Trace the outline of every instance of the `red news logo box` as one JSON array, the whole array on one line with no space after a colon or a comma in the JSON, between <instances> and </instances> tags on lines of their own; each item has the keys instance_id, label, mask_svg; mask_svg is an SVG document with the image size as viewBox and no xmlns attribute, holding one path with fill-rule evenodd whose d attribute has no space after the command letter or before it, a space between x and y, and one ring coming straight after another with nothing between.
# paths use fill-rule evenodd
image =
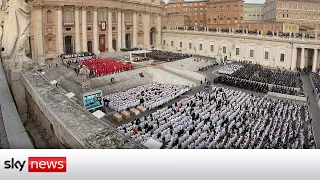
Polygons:
<instances>
[{"instance_id":1,"label":"red news logo box","mask_svg":"<svg viewBox=\"0 0 320 180\"><path fill-rule=\"evenodd\" d=\"M29 157L28 160L28 172L66 172L67 165L66 162L66 157Z\"/></svg>"}]
</instances>

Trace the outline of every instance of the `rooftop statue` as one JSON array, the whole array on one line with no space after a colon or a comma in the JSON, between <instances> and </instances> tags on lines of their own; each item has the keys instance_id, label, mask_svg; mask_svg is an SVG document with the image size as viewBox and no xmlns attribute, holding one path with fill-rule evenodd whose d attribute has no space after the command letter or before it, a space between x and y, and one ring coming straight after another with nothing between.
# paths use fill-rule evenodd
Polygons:
<instances>
[{"instance_id":1,"label":"rooftop statue","mask_svg":"<svg viewBox=\"0 0 320 180\"><path fill-rule=\"evenodd\" d=\"M3 52L1 53L2 61L6 70L20 70L23 68L31 67L29 66L32 65L32 60L26 56L25 52L26 44L28 41L30 34L30 28L29 30L30 20L31 8L27 0L8 0L3 10L3 23L1 26L1 44L3 48Z\"/></svg>"}]
</instances>

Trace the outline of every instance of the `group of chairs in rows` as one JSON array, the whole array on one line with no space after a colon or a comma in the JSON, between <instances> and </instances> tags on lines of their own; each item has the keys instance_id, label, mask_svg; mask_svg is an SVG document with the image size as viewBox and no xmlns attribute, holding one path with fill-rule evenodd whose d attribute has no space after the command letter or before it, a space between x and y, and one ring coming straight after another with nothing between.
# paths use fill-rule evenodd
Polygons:
<instances>
[{"instance_id":1,"label":"group of chairs in rows","mask_svg":"<svg viewBox=\"0 0 320 180\"><path fill-rule=\"evenodd\" d=\"M116 61L116 60L109 58L92 58L92 59L84 61L80 61L79 64L82 66L86 66L94 76L98 76L110 74L119 72L127 70L130 70L134 68L134 65L126 63Z\"/></svg>"},{"instance_id":2,"label":"group of chairs in rows","mask_svg":"<svg viewBox=\"0 0 320 180\"><path fill-rule=\"evenodd\" d=\"M104 98L106 105L117 112L121 112L125 110L129 110L130 108L135 107L141 105L145 107L150 110L158 107L168 102L185 93L191 89L189 86L181 85L176 85L161 83L151 83L147 84L126 90L126 91L116 93L107 95Z\"/></svg>"},{"instance_id":3,"label":"group of chairs in rows","mask_svg":"<svg viewBox=\"0 0 320 180\"><path fill-rule=\"evenodd\" d=\"M120 51L124 52L135 51L142 50L142 48L121 48Z\"/></svg>"},{"instance_id":4,"label":"group of chairs in rows","mask_svg":"<svg viewBox=\"0 0 320 180\"><path fill-rule=\"evenodd\" d=\"M169 51L153 50L151 52L146 54L146 57L151 59L163 61L172 61L184 59L192 57L191 56L191 55L183 53L174 53Z\"/></svg>"},{"instance_id":5,"label":"group of chairs in rows","mask_svg":"<svg viewBox=\"0 0 320 180\"><path fill-rule=\"evenodd\" d=\"M208 69L213 67L219 65L216 61L208 59L198 58L194 58L194 61L197 62L203 62L201 61L209 62L211 61L212 63L205 66L199 67L198 71L204 71L208 70Z\"/></svg>"},{"instance_id":6,"label":"group of chairs in rows","mask_svg":"<svg viewBox=\"0 0 320 180\"><path fill-rule=\"evenodd\" d=\"M320 77L319 73L312 72L310 75L312 80L312 82L316 91L316 93L320 93Z\"/></svg>"},{"instance_id":7,"label":"group of chairs in rows","mask_svg":"<svg viewBox=\"0 0 320 180\"><path fill-rule=\"evenodd\" d=\"M60 57L62 59L79 58L84 57L95 57L95 54L92 52L81 52L81 53L65 54L61 54Z\"/></svg>"},{"instance_id":8,"label":"group of chairs in rows","mask_svg":"<svg viewBox=\"0 0 320 180\"><path fill-rule=\"evenodd\" d=\"M277 100L245 93L241 91L232 90L227 88L212 86L210 92L199 92L170 105L158 110L151 114L144 116L126 124L117 127L118 130L138 143L144 144L148 140L152 138L163 143L162 148L185 149L210 149L214 148L239 149L255 148L259 149L286 148L291 149L316 148L311 127L305 128L304 122L310 116L302 116L301 113L306 111L306 105L296 103L286 100Z\"/></svg>"},{"instance_id":9,"label":"group of chairs in rows","mask_svg":"<svg viewBox=\"0 0 320 180\"><path fill-rule=\"evenodd\" d=\"M299 82L301 85L302 81L300 76L298 72L293 72L281 69L273 69L265 68L258 64L254 64L245 62L246 63L241 63L242 67L237 70L233 73L230 75L233 77L260 82L263 83L285 86L290 87L299 87Z\"/></svg>"}]
</instances>

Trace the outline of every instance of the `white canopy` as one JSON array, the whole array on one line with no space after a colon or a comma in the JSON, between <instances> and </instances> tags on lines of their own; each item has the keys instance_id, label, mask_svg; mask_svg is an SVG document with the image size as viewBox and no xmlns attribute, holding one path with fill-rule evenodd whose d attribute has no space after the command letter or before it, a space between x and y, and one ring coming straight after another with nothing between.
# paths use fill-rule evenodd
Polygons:
<instances>
[{"instance_id":1,"label":"white canopy","mask_svg":"<svg viewBox=\"0 0 320 180\"><path fill-rule=\"evenodd\" d=\"M162 143L158 141L153 139L154 138L151 138L147 140L143 145L148 148L151 149L160 149L162 145Z\"/></svg>"},{"instance_id":2,"label":"white canopy","mask_svg":"<svg viewBox=\"0 0 320 180\"><path fill-rule=\"evenodd\" d=\"M145 54L145 58L146 57L146 53L149 53L153 51L143 50L138 50L136 51L130 51L126 52L129 53L129 58L131 63L132 61L132 54Z\"/></svg>"},{"instance_id":3,"label":"white canopy","mask_svg":"<svg viewBox=\"0 0 320 180\"><path fill-rule=\"evenodd\" d=\"M104 113L100 110L98 110L93 113L92 114L98 118L100 119L101 118L106 114Z\"/></svg>"},{"instance_id":4,"label":"white canopy","mask_svg":"<svg viewBox=\"0 0 320 180\"><path fill-rule=\"evenodd\" d=\"M74 96L76 95L72 92L70 92L65 95L69 98L75 97Z\"/></svg>"},{"instance_id":5,"label":"white canopy","mask_svg":"<svg viewBox=\"0 0 320 180\"><path fill-rule=\"evenodd\" d=\"M49 83L53 85L57 84L57 82L58 81L54 80Z\"/></svg>"}]
</instances>

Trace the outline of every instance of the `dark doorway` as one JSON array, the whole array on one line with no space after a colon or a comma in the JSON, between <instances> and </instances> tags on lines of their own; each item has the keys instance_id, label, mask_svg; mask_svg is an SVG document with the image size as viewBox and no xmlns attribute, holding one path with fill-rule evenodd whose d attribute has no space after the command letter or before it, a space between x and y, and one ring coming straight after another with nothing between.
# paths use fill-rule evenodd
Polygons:
<instances>
[{"instance_id":1,"label":"dark doorway","mask_svg":"<svg viewBox=\"0 0 320 180\"><path fill-rule=\"evenodd\" d=\"M66 36L65 39L65 46L66 54L72 54L73 53L73 49L72 36Z\"/></svg>"},{"instance_id":2,"label":"dark doorway","mask_svg":"<svg viewBox=\"0 0 320 180\"><path fill-rule=\"evenodd\" d=\"M131 35L130 34L126 34L125 37L125 43L126 41L125 45L126 43L126 48L129 49L131 48Z\"/></svg>"},{"instance_id":3,"label":"dark doorway","mask_svg":"<svg viewBox=\"0 0 320 180\"><path fill-rule=\"evenodd\" d=\"M152 27L150 31L150 44L151 46L155 46L156 40L156 28L154 27Z\"/></svg>"},{"instance_id":4,"label":"dark doorway","mask_svg":"<svg viewBox=\"0 0 320 180\"><path fill-rule=\"evenodd\" d=\"M113 38L112 43L113 50L117 50L116 45L117 43L115 39L114 40Z\"/></svg>"},{"instance_id":5,"label":"dark doorway","mask_svg":"<svg viewBox=\"0 0 320 180\"><path fill-rule=\"evenodd\" d=\"M87 42L88 52L92 52L92 41L89 41Z\"/></svg>"}]
</instances>

